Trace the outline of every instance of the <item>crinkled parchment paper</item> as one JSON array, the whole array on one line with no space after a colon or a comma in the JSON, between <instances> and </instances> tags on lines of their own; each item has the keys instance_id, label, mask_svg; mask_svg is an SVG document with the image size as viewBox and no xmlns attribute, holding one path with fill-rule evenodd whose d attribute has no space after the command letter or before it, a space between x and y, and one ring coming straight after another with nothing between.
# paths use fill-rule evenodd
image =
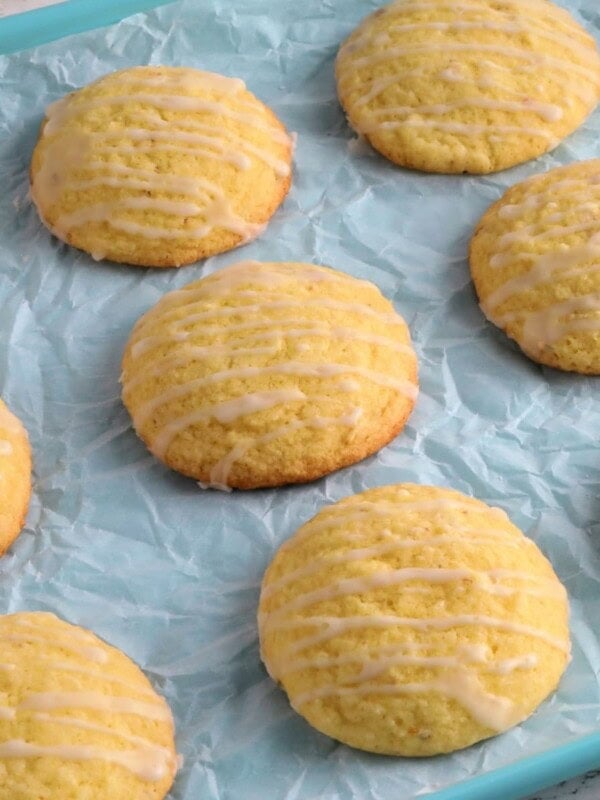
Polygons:
<instances>
[{"instance_id":1,"label":"crinkled parchment paper","mask_svg":"<svg viewBox=\"0 0 600 800\"><path fill-rule=\"evenodd\" d=\"M599 381L540 368L524 357L480 312L470 283L466 255L469 237L482 212L510 185L534 173L600 154L600 110L550 156L500 174L481 178L436 176L401 171L365 147L356 147L336 99L332 67L337 45L376 4L367 0L201 0L185 0L115 25L0 59L0 391L29 429L35 455L35 490L26 529L0 564L0 612L45 608L93 630L134 657L173 706L184 765L170 796L174 800L285 800L368 798L406 800L600 728ZM449 757L416 761L370 756L342 746L314 731L294 713L259 661L255 612L262 573L278 545L324 505L362 489L402 480L447 485L504 508L550 558L571 595L574 657L559 690L530 720L509 733ZM405 431L378 455L309 486L228 495L207 490L159 465L137 438L119 398L120 356L133 322L165 292L243 258L325 263L378 284L409 322L420 361L421 397ZM187 65L241 77L298 135L293 190L260 239L251 245L178 271L154 271L100 263L50 237L28 199L28 164L45 105L111 70L144 63ZM596 0L563 0L590 30L600 30Z\"/></svg>"}]
</instances>

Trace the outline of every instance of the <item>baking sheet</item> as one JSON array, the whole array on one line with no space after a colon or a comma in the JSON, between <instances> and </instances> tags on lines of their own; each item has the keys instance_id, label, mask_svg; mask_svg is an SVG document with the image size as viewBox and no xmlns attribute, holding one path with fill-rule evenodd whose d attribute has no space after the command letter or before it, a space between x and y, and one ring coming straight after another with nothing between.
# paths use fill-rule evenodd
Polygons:
<instances>
[{"instance_id":1,"label":"baking sheet","mask_svg":"<svg viewBox=\"0 0 600 800\"><path fill-rule=\"evenodd\" d=\"M600 417L597 379L562 374L534 365L486 321L476 305L465 258L469 237L482 211L510 185L534 173L600 153L600 111L551 155L498 175L476 178L423 175L397 169L355 140L336 101L332 67L338 43L378 3L360 0L245 0L245 4L184 0L102 29L0 59L0 183L0 391L29 429L35 455L35 487L27 528L0 564L0 610L46 609L92 629L137 660L173 707L184 766L169 797L175 800L406 798L422 795L600 729L600 582L597 435ZM528 722L509 733L451 756L421 761L388 759L355 752L317 733L290 709L284 696L267 677L259 661L255 613L261 575L279 544L323 505L366 488L406 480L452 486L503 508L548 554L571 596L574 657L558 692ZM330 265L378 284L409 322L420 361L421 397L404 433L377 456L311 485L250 493L206 492L158 464L137 440L118 395L121 351L135 320L165 292L243 258L313 261ZM96 262L49 237L26 196L28 162L46 104L111 70L142 63L188 65L241 77L298 135L294 184L287 200L258 242L178 271L151 271ZM600 17L593 0L563 1L590 30L600 31Z\"/></svg>"}]
</instances>

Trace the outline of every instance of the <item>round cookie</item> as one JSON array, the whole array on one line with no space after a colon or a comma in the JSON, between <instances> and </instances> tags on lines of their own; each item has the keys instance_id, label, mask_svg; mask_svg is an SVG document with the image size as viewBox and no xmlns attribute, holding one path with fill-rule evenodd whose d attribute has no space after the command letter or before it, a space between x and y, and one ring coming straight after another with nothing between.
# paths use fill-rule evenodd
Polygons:
<instances>
[{"instance_id":1,"label":"round cookie","mask_svg":"<svg viewBox=\"0 0 600 800\"><path fill-rule=\"evenodd\" d=\"M291 181L292 142L283 125L266 106L246 90L244 81L182 67L143 66L112 73L50 105L33 156L30 173L32 198L44 223L58 238L91 254L94 258L144 266L180 266L238 246L258 236L285 196Z\"/></svg>"},{"instance_id":2,"label":"round cookie","mask_svg":"<svg viewBox=\"0 0 600 800\"><path fill-rule=\"evenodd\" d=\"M263 578L259 613L260 653L270 675L285 689L292 705L316 729L351 746L373 752L414 757L450 752L494 735L524 720L556 687L569 659L568 605L565 592L544 555L509 520L503 511L449 489L403 484L366 491L325 508L280 548Z\"/></svg>"},{"instance_id":3,"label":"round cookie","mask_svg":"<svg viewBox=\"0 0 600 800\"><path fill-rule=\"evenodd\" d=\"M514 339L528 356L539 363L564 370L588 374L600 374L600 178L600 160L576 163L535 176L511 188L481 219L470 244L470 268L481 306L488 319Z\"/></svg>"},{"instance_id":4,"label":"round cookie","mask_svg":"<svg viewBox=\"0 0 600 800\"><path fill-rule=\"evenodd\" d=\"M20 533L25 521L31 492L31 453L27 433L21 423L9 410L0 398L0 555L4 553Z\"/></svg>"},{"instance_id":5,"label":"round cookie","mask_svg":"<svg viewBox=\"0 0 600 800\"><path fill-rule=\"evenodd\" d=\"M167 295L136 324L123 357L123 398L136 430L155 456L177 471L217 488L254 488L309 481L367 457L388 443L403 427L417 396L417 363L406 324L374 285L324 267L295 263L240 262Z\"/></svg>"},{"instance_id":6,"label":"round cookie","mask_svg":"<svg viewBox=\"0 0 600 800\"><path fill-rule=\"evenodd\" d=\"M369 15L341 47L336 62L338 94L351 126L387 158L402 166L436 173L491 173L540 156L575 130L595 107L600 96L600 58L593 38L565 11L547 0L461 0L459 4L444 0L399 0Z\"/></svg>"},{"instance_id":7,"label":"round cookie","mask_svg":"<svg viewBox=\"0 0 600 800\"><path fill-rule=\"evenodd\" d=\"M177 768L172 715L165 701L157 695L140 669L126 656L91 633L43 612L25 612L0 617L0 639L2 650L0 679L0 800L162 800L170 788Z\"/></svg>"}]
</instances>

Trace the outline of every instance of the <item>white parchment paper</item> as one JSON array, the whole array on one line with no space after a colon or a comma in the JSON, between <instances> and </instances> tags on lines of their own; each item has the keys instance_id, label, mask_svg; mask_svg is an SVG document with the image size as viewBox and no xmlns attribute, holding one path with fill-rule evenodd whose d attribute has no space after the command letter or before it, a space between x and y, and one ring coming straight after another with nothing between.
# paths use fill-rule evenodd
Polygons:
<instances>
[{"instance_id":1,"label":"white parchment paper","mask_svg":"<svg viewBox=\"0 0 600 800\"><path fill-rule=\"evenodd\" d=\"M476 303L465 258L469 237L482 212L511 184L553 166L600 155L600 111L551 155L501 174L479 178L424 175L400 170L363 146L356 147L335 95L333 59L340 40L378 4L369 0L195 0L184 0L115 25L0 59L0 391L29 429L35 456L35 488L27 528L0 563L0 612L43 608L91 629L135 658L172 705L185 764L169 797L173 800L348 800L406 800L600 729L600 549L598 432L600 428L599 381L536 367L485 320ZM369 756L336 743L312 730L291 708L260 665L255 614L261 576L278 545L325 504L367 488L402 481L448 485L504 508L549 556L571 595L574 657L559 690L529 721L507 734L448 757L416 761ZM405 431L376 457L308 486L228 495L206 491L155 462L135 435L119 397L120 356L132 325L163 293L242 258L314 261L375 281L409 322L420 361L421 397ZM50 237L28 200L28 164L45 105L111 70L144 63L187 65L241 77L298 135L293 190L260 239L247 247L177 271L155 271L100 263ZM596 0L562 0L590 30L600 31Z\"/></svg>"}]
</instances>

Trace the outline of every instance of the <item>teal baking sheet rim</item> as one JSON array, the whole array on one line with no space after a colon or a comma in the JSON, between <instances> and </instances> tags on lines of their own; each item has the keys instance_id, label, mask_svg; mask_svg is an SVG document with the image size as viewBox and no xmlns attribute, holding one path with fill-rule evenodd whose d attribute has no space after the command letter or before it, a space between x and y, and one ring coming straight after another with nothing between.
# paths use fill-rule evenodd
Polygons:
<instances>
[{"instance_id":1,"label":"teal baking sheet rim","mask_svg":"<svg viewBox=\"0 0 600 800\"><path fill-rule=\"evenodd\" d=\"M0 19L0 55L27 49L70 35L110 25L136 13L146 11L161 5L165 5L174 0L69 0L53 5Z\"/></svg>"},{"instance_id":2,"label":"teal baking sheet rim","mask_svg":"<svg viewBox=\"0 0 600 800\"><path fill-rule=\"evenodd\" d=\"M587 771L600 768L600 731L569 742L559 747L527 757L440 790L420 796L433 800L518 800L529 794L557 784ZM67 36L113 24L131 15L173 2L173 0L68 0L54 5L0 19L0 55L27 49Z\"/></svg>"}]
</instances>

